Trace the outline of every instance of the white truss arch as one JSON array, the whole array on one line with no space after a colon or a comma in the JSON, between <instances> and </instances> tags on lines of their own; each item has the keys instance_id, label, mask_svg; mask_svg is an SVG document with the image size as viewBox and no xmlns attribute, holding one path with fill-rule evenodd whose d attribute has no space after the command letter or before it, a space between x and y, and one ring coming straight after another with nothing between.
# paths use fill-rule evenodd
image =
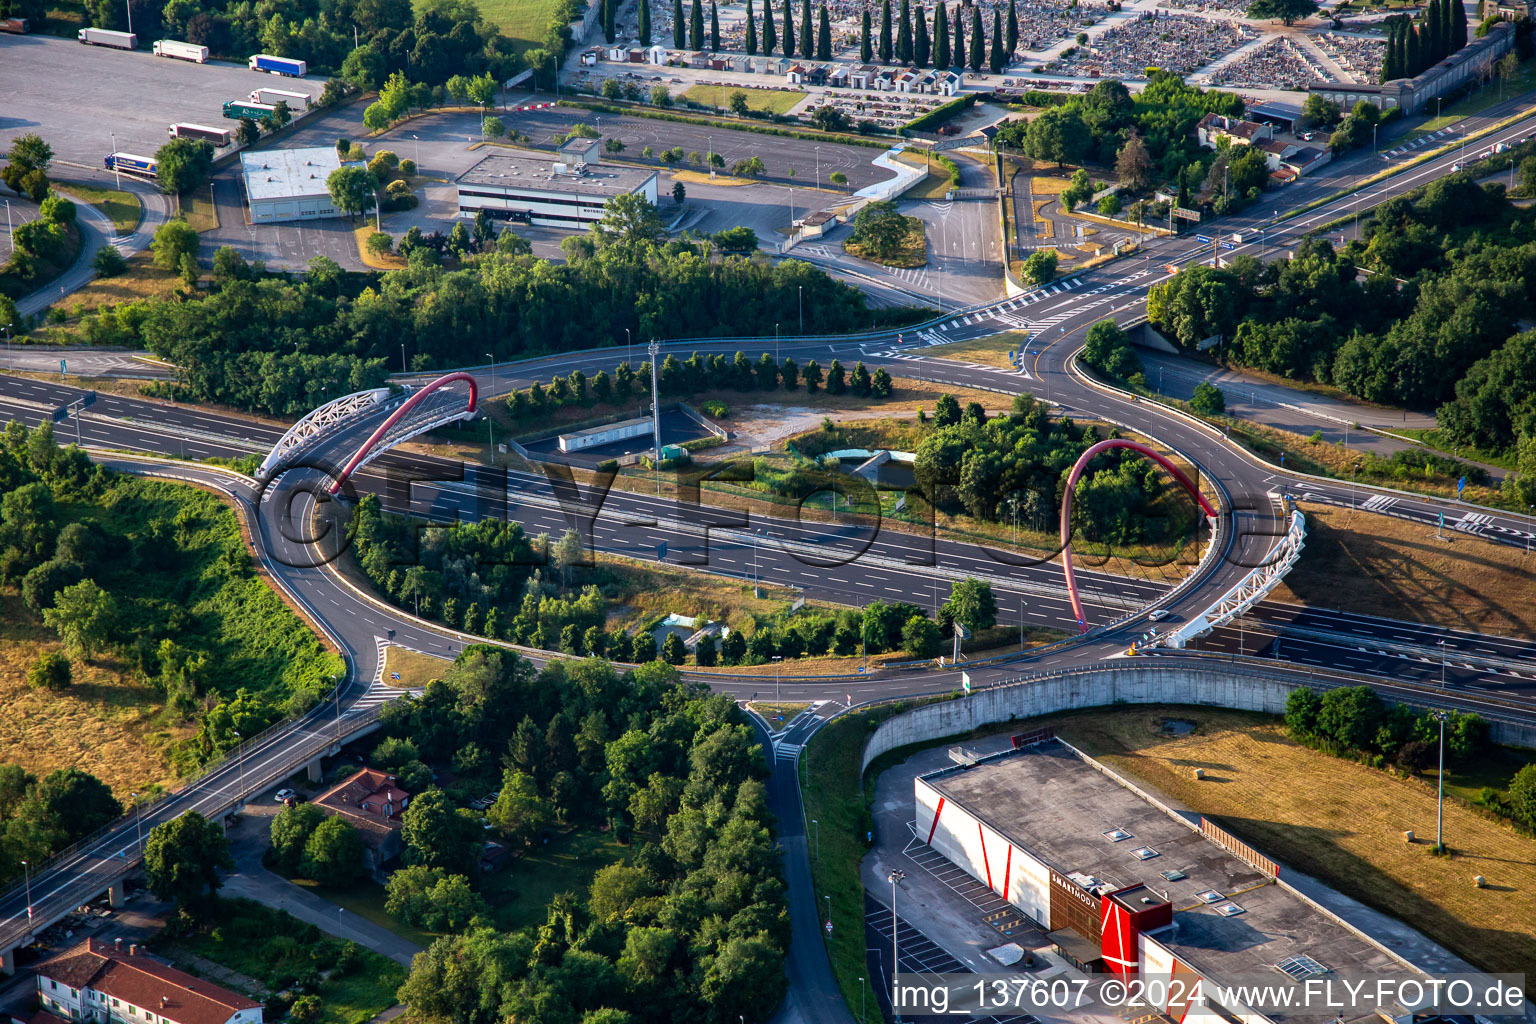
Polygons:
<instances>
[{"instance_id":1,"label":"white truss arch","mask_svg":"<svg viewBox=\"0 0 1536 1024\"><path fill-rule=\"evenodd\" d=\"M285 468L292 457L334 428L375 410L395 393L389 388L379 388L344 395L311 411L289 428L258 468L255 475L258 480L266 480Z\"/></svg>"},{"instance_id":2,"label":"white truss arch","mask_svg":"<svg viewBox=\"0 0 1536 1024\"><path fill-rule=\"evenodd\" d=\"M1304 547L1306 532L1305 517L1300 511L1292 509L1288 530L1264 564L1254 569L1203 612L1176 629L1146 645L1152 647L1184 648L1190 640L1206 635L1214 629L1245 613L1274 589L1297 562Z\"/></svg>"}]
</instances>

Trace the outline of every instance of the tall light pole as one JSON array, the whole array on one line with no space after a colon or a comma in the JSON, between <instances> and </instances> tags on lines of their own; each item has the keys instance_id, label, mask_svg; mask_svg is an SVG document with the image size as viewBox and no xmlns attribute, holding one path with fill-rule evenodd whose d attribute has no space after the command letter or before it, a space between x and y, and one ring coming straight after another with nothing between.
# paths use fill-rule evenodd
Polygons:
<instances>
[{"instance_id":1,"label":"tall light pole","mask_svg":"<svg viewBox=\"0 0 1536 1024\"><path fill-rule=\"evenodd\" d=\"M127 17L127 30L131 35L133 31L132 27L131 4L131 0L125 0L125 9Z\"/></svg>"},{"instance_id":2,"label":"tall light pole","mask_svg":"<svg viewBox=\"0 0 1536 1024\"><path fill-rule=\"evenodd\" d=\"M113 166L115 181L115 186L119 191L121 188L121 184L120 171L118 166L118 162L115 156L116 152L115 132L109 134L112 140ZM12 238L12 244L14 247L14 241Z\"/></svg>"},{"instance_id":3,"label":"tall light pole","mask_svg":"<svg viewBox=\"0 0 1536 1024\"><path fill-rule=\"evenodd\" d=\"M653 410L653 426L655 449L655 461L654 465L656 492L659 497L660 491L660 485L659 468L661 460L661 450L662 446L660 432L658 386L657 355L659 351L659 343L654 339L648 344L648 352L650 357Z\"/></svg>"},{"instance_id":4,"label":"tall light pole","mask_svg":"<svg viewBox=\"0 0 1536 1024\"><path fill-rule=\"evenodd\" d=\"M805 334L803 308L803 285L797 286L798 293L799 315L799 331L802 336Z\"/></svg>"},{"instance_id":5,"label":"tall light pole","mask_svg":"<svg viewBox=\"0 0 1536 1024\"><path fill-rule=\"evenodd\" d=\"M415 142L415 163L419 174L420 172L419 149L419 136L415 134L412 134L412 138Z\"/></svg>"},{"instance_id":6,"label":"tall light pole","mask_svg":"<svg viewBox=\"0 0 1536 1024\"><path fill-rule=\"evenodd\" d=\"M138 845L141 858L143 854L142 815L142 805L139 801L139 792L134 792L131 797L135 801Z\"/></svg>"},{"instance_id":7,"label":"tall light pole","mask_svg":"<svg viewBox=\"0 0 1536 1024\"><path fill-rule=\"evenodd\" d=\"M819 151L821 147L819 145L814 147L816 155L816 186L819 191Z\"/></svg>"},{"instance_id":8,"label":"tall light pole","mask_svg":"<svg viewBox=\"0 0 1536 1024\"><path fill-rule=\"evenodd\" d=\"M776 702L781 702L782 690L781 691L782 677L782 656L778 655L773 655L772 659L775 665L776 671ZM818 833L818 854L819 852L819 831Z\"/></svg>"},{"instance_id":9,"label":"tall light pole","mask_svg":"<svg viewBox=\"0 0 1536 1024\"><path fill-rule=\"evenodd\" d=\"M867 1024L866 1017L866 979L860 975L859 980L861 987L861 1003L860 1024Z\"/></svg>"},{"instance_id":10,"label":"tall light pole","mask_svg":"<svg viewBox=\"0 0 1536 1024\"><path fill-rule=\"evenodd\" d=\"M893 958L891 976L892 991L891 996L893 1014L899 1023L900 1017L897 1001L898 994L897 985L897 977L899 966L898 921L896 903L897 886L904 878L904 872L898 869L890 871L888 878L891 884L892 897L891 902Z\"/></svg>"},{"instance_id":11,"label":"tall light pole","mask_svg":"<svg viewBox=\"0 0 1536 1024\"><path fill-rule=\"evenodd\" d=\"M488 455L490 465L495 466L494 425L487 406L486 415L488 434ZM487 352L486 356L491 362L491 388L488 398L495 395L496 375L496 366L493 353Z\"/></svg>"},{"instance_id":12,"label":"tall light pole","mask_svg":"<svg viewBox=\"0 0 1536 1024\"><path fill-rule=\"evenodd\" d=\"M633 359L632 350L632 335L631 328L625 328L626 336L626 361L632 366Z\"/></svg>"},{"instance_id":13,"label":"tall light pole","mask_svg":"<svg viewBox=\"0 0 1536 1024\"><path fill-rule=\"evenodd\" d=\"M775 357L782 364L781 356L780 337L780 325L777 321L775 324Z\"/></svg>"},{"instance_id":14,"label":"tall light pole","mask_svg":"<svg viewBox=\"0 0 1536 1024\"><path fill-rule=\"evenodd\" d=\"M813 826L815 853L815 860L819 863L819 824L817 819L810 819Z\"/></svg>"},{"instance_id":15,"label":"tall light pole","mask_svg":"<svg viewBox=\"0 0 1536 1024\"><path fill-rule=\"evenodd\" d=\"M243 804L245 800L245 778L243 772L243 759L244 749L243 742L244 738L238 731L236 734L237 738L240 742L237 748L237 759L240 776L240 798L239 802Z\"/></svg>"},{"instance_id":16,"label":"tall light pole","mask_svg":"<svg viewBox=\"0 0 1536 1024\"><path fill-rule=\"evenodd\" d=\"M401 343L402 365L402 373L408 372L408 368L406 362L406 347L404 342Z\"/></svg>"},{"instance_id":17,"label":"tall light pole","mask_svg":"<svg viewBox=\"0 0 1536 1024\"><path fill-rule=\"evenodd\" d=\"M30 927L34 916L34 911L30 889L30 869L28 860L21 860L24 870L26 890L28 923Z\"/></svg>"},{"instance_id":18,"label":"tall light pole","mask_svg":"<svg viewBox=\"0 0 1536 1024\"><path fill-rule=\"evenodd\" d=\"M1445 724L1450 715L1445 710L1437 710L1432 713L1439 724L1439 767L1437 783L1437 839L1436 848L1437 852L1444 852L1443 833L1443 800L1445 732Z\"/></svg>"},{"instance_id":19,"label":"tall light pole","mask_svg":"<svg viewBox=\"0 0 1536 1024\"><path fill-rule=\"evenodd\" d=\"M1447 659L1446 640L1442 639L1436 642L1441 651L1442 669L1440 685L1442 689L1446 689L1446 671Z\"/></svg>"}]
</instances>

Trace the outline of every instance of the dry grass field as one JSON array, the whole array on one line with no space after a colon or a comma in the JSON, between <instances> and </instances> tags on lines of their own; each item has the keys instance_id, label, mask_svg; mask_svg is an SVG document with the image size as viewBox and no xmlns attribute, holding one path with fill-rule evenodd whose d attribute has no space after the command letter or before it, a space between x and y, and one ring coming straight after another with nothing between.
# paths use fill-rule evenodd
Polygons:
<instances>
[{"instance_id":1,"label":"dry grass field","mask_svg":"<svg viewBox=\"0 0 1536 1024\"><path fill-rule=\"evenodd\" d=\"M922 350L925 356L993 366L1012 369L1007 354L1011 350L1018 350L1028 339L1027 332L1004 332L990 337L935 346Z\"/></svg>"},{"instance_id":2,"label":"dry grass field","mask_svg":"<svg viewBox=\"0 0 1536 1024\"><path fill-rule=\"evenodd\" d=\"M383 681L388 685L400 688L414 688L423 687L434 679L441 679L453 662L398 646L391 645L386 648Z\"/></svg>"},{"instance_id":3,"label":"dry grass field","mask_svg":"<svg viewBox=\"0 0 1536 1024\"><path fill-rule=\"evenodd\" d=\"M1308 520L1308 541L1300 562L1274 594L1277 600L1425 623L1448 624L1485 633L1531 635L1536 632L1536 555L1446 528L1438 539L1435 529L1386 516L1303 504Z\"/></svg>"},{"instance_id":4,"label":"dry grass field","mask_svg":"<svg viewBox=\"0 0 1536 1024\"><path fill-rule=\"evenodd\" d=\"M74 683L67 691L33 690L26 683L26 670L42 652L59 648L54 631L34 622L12 587L0 593L0 716L0 761L19 764L39 777L59 768L77 766L104 780L120 799L155 782L169 786L174 780L161 751L167 742L191 734L191 726L168 732L156 720L161 706L159 693L152 685L129 682L114 662L73 663Z\"/></svg>"},{"instance_id":5,"label":"dry grass field","mask_svg":"<svg viewBox=\"0 0 1536 1024\"><path fill-rule=\"evenodd\" d=\"M1292 743L1277 720L1263 716L1211 709L1145 707L1073 716L1057 725L1059 733L1088 753L1221 824L1266 853L1416 927L1484 970L1526 972L1536 960L1536 924L1531 894L1536 891L1536 840L1450 800L1445 806L1445 836L1454 854L1446 859L1430 854L1437 814L1433 779L1404 779ZM1191 735L1165 739L1160 730L1164 717L1197 723ZM1419 838L1413 845L1404 841L1403 830L1414 830ZM1473 875L1486 876L1487 888L1474 887ZM1192 778L1195 767L1206 769L1205 781Z\"/></svg>"}]
</instances>

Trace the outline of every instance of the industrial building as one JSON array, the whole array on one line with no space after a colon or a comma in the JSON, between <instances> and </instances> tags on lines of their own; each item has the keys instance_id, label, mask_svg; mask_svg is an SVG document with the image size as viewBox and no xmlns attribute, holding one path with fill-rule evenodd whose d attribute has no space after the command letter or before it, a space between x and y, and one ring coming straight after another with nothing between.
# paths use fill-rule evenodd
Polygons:
<instances>
[{"instance_id":1,"label":"industrial building","mask_svg":"<svg viewBox=\"0 0 1536 1024\"><path fill-rule=\"evenodd\" d=\"M338 217L344 215L334 207L327 186L329 175L343 165L334 147L312 147L284 150L247 151L241 154L244 185L252 223L273 223Z\"/></svg>"},{"instance_id":2,"label":"industrial building","mask_svg":"<svg viewBox=\"0 0 1536 1024\"><path fill-rule=\"evenodd\" d=\"M1351 979L1412 970L1378 943L1348 927L1283 881L1275 863L1203 818L1198 828L1132 791L1070 746L1049 736L1018 737L1018 748L983 757L952 749L953 765L915 778L915 836L1046 930L1056 953L1078 968L1131 978L1154 976L1215 981L1271 976L1277 986L1319 975ZM1185 1024L1256 1024L1293 1015L1211 1004L1166 1006L1168 1016Z\"/></svg>"},{"instance_id":3,"label":"industrial building","mask_svg":"<svg viewBox=\"0 0 1536 1024\"><path fill-rule=\"evenodd\" d=\"M601 220L605 203L617 195L640 194L654 205L658 200L657 171L600 163L598 140L578 137L567 141L553 159L532 154L495 154L485 157L456 180L460 216L473 216L482 211L492 217L536 225L579 229Z\"/></svg>"}]
</instances>

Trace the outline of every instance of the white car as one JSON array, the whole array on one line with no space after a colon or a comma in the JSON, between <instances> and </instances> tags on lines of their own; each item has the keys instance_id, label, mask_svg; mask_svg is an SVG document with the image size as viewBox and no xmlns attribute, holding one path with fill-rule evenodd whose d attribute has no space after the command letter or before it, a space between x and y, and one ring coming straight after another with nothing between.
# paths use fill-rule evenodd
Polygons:
<instances>
[{"instance_id":1,"label":"white car","mask_svg":"<svg viewBox=\"0 0 1536 1024\"><path fill-rule=\"evenodd\" d=\"M1156 609L1150 613L1148 617L1150 621L1160 621L1164 619L1170 614L1168 610L1164 609Z\"/></svg>"},{"instance_id":2,"label":"white car","mask_svg":"<svg viewBox=\"0 0 1536 1024\"><path fill-rule=\"evenodd\" d=\"M293 789L285 788L277 791L274 797L274 802L283 803L293 798L297 795Z\"/></svg>"}]
</instances>

